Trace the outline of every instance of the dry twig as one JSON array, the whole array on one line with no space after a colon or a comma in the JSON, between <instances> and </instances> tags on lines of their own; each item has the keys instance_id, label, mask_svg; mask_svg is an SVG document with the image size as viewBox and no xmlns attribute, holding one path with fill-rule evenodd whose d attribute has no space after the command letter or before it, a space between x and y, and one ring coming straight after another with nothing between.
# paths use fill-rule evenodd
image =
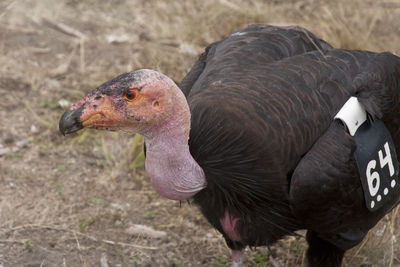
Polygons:
<instances>
[{"instance_id":1,"label":"dry twig","mask_svg":"<svg viewBox=\"0 0 400 267\"><path fill-rule=\"evenodd\" d=\"M71 27L63 23L55 22L50 20L46 18L43 18L43 23L49 27L62 33L79 39L80 53L80 68L81 72L85 72L85 53L84 44L87 39L88 39L87 36L78 30ZM71 57L70 56L67 66L68 68L71 58ZM75 47L74 50L72 54L70 55L73 55L75 51Z\"/></svg>"},{"instance_id":2,"label":"dry twig","mask_svg":"<svg viewBox=\"0 0 400 267\"><path fill-rule=\"evenodd\" d=\"M71 27L63 23L54 22L46 18L42 18L44 19L42 20L45 25L53 29L61 32L67 35L81 39L87 39L87 38L83 33L78 30Z\"/></svg>"}]
</instances>

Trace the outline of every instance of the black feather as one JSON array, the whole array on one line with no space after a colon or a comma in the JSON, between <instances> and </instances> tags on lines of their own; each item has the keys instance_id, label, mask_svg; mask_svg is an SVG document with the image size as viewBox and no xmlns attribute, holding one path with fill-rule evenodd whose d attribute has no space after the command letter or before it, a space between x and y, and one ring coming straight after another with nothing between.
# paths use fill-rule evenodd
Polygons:
<instances>
[{"instance_id":1,"label":"black feather","mask_svg":"<svg viewBox=\"0 0 400 267\"><path fill-rule=\"evenodd\" d=\"M382 118L391 132L396 145L400 148L400 122L398 118L400 81L400 59L392 54L332 49L328 44L311 33L299 27L286 28L260 25L253 25L209 46L180 85L187 98L191 110L192 120L189 143L190 151L205 173L208 186L193 198L209 222L221 232L232 249L240 249L246 246L269 245L286 235L300 229L310 229L310 246L309 261L322 263L317 252L321 243L326 242L322 247L333 248L329 253L318 253L334 266L339 265L345 250L358 243L363 236L390 208L371 215L365 208L356 166L353 158L354 144L342 124L333 121L334 116L350 96L357 96L373 118ZM239 219L237 229L240 235L240 241L232 241L224 232L220 222L226 211ZM346 242L344 236L356 236L354 243ZM329 183L326 190L319 190L325 182ZM352 232L356 228L362 229L359 235Z\"/></svg>"}]
</instances>

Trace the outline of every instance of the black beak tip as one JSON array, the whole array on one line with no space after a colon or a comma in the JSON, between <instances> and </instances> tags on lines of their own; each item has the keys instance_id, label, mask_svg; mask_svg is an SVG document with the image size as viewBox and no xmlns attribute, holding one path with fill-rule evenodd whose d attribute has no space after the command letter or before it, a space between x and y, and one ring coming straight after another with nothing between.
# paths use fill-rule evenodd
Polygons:
<instances>
[{"instance_id":1,"label":"black beak tip","mask_svg":"<svg viewBox=\"0 0 400 267\"><path fill-rule=\"evenodd\" d=\"M59 129L62 135L64 135L72 133L77 131L83 128L83 126L80 120L80 116L82 115L83 107L80 108L75 110L68 110L64 113L60 119L59 124Z\"/></svg>"}]
</instances>

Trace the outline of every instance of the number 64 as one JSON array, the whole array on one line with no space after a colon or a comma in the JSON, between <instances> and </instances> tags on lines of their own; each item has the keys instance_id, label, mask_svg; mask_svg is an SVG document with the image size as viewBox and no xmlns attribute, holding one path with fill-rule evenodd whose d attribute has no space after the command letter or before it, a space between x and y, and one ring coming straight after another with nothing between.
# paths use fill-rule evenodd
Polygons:
<instances>
[{"instance_id":1,"label":"number 64","mask_svg":"<svg viewBox=\"0 0 400 267\"><path fill-rule=\"evenodd\" d=\"M370 160L367 166L366 175L370 194L373 198L376 195L380 186L380 177L378 172L376 171L372 171L375 169L376 165L376 160ZM387 141L384 145L385 152L386 156L384 158L383 155L382 150L379 150L378 155L381 169L386 165L388 165L390 175L391 177L394 173L394 168L390 151L388 142Z\"/></svg>"}]
</instances>

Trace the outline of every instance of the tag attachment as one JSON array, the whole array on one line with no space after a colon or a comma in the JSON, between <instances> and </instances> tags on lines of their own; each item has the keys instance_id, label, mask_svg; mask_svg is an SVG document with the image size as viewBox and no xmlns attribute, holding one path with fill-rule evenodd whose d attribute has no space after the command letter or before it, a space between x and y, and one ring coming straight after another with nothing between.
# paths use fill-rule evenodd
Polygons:
<instances>
[{"instance_id":1,"label":"tag attachment","mask_svg":"<svg viewBox=\"0 0 400 267\"><path fill-rule=\"evenodd\" d=\"M350 97L349 99L343 106L339 111L334 118L335 119L340 119L347 127L351 136L355 136L354 135L357 130L367 119L367 114L365 110L359 102L357 98L355 97Z\"/></svg>"}]
</instances>

